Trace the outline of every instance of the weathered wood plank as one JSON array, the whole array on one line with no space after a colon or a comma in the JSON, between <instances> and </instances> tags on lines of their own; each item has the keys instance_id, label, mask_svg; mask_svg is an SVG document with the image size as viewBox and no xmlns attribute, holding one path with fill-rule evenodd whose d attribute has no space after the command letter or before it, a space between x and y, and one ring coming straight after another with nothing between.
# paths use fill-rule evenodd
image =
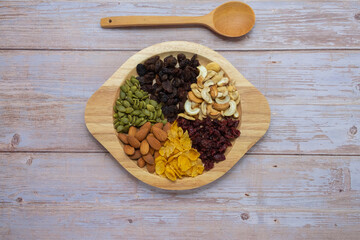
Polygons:
<instances>
[{"instance_id":1,"label":"weathered wood plank","mask_svg":"<svg viewBox=\"0 0 360 240\"><path fill-rule=\"evenodd\" d=\"M186 16L206 14L226 0L216 1L156 1L146 2L128 1L124 2L104 1L91 1L46 2L39 1L0 1L0 27L1 37L0 48L13 49L26 49L30 48L43 49L104 49L137 50L162 41L179 40L192 41L207 45L216 50L284 49L360 49L360 4L356 1L295 1L291 2L277 1L268 2L260 1L252 1L248 4L253 8L256 14L256 24L254 28L247 36L237 39L230 39L219 37L209 30L202 28L148 28L110 29L101 29L99 22L102 17L121 15L173 15Z\"/></svg>"},{"instance_id":2,"label":"weathered wood plank","mask_svg":"<svg viewBox=\"0 0 360 240\"><path fill-rule=\"evenodd\" d=\"M274 238L338 238L355 239L360 232L358 228L360 215L360 166L359 157L311 156L259 156L247 155L229 172L219 180L199 189L178 192L156 189L140 182L125 171L108 153L0 153L0 239L36 239L40 238L53 239L85 238L90 239L116 238L152 239L156 237L189 238L194 234L200 239L210 235L215 238L236 239L241 235L249 239L261 239L270 236Z\"/></svg>"},{"instance_id":3,"label":"weathered wood plank","mask_svg":"<svg viewBox=\"0 0 360 240\"><path fill-rule=\"evenodd\" d=\"M248 52L244 53L220 52L251 82L268 98L272 112L272 121L268 133L250 152L255 153L286 153L351 154L360 154L360 138L358 133L360 114L360 69L357 63L360 56L360 51L318 53L313 51L297 52L269 52ZM86 102L93 92L129 57L135 52L127 51L116 52L51 51L0 51L0 81L1 85L0 120L2 126L0 132L0 151L105 151L88 132L84 123L84 111Z\"/></svg>"}]
</instances>

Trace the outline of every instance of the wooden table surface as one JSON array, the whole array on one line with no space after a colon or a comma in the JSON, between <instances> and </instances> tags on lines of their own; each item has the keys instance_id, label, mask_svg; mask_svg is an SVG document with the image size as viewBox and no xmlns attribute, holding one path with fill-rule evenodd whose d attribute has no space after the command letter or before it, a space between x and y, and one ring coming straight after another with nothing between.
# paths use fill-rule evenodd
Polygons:
<instances>
[{"instance_id":1,"label":"wooden table surface","mask_svg":"<svg viewBox=\"0 0 360 240\"><path fill-rule=\"evenodd\" d=\"M0 8L0 239L311 239L359 239L360 229L360 116L360 1L246 1L256 12L256 25L249 34L238 39L229 39L217 36L207 29L191 27L181 28L101 29L99 23L101 17L117 15L171 15L188 16L205 14L225 1L150 1L146 2L98 0L58 1L13 1L1 0ZM176 192L161 190L142 183L126 172L88 132L84 123L84 111L87 100L118 68L125 60L141 49L156 43L173 40L182 40L200 43L217 51L225 57L267 97L273 115L268 133L223 178L200 189Z\"/></svg>"}]
</instances>

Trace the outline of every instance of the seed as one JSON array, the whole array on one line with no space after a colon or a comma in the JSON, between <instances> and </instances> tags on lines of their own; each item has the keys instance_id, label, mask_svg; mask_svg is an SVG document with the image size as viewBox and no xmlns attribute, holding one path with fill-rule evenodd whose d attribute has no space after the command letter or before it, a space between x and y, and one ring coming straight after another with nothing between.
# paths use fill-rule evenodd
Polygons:
<instances>
[{"instance_id":1,"label":"seed","mask_svg":"<svg viewBox=\"0 0 360 240\"><path fill-rule=\"evenodd\" d=\"M126 113L120 112L118 112L119 118L123 117L125 114Z\"/></svg>"},{"instance_id":2,"label":"seed","mask_svg":"<svg viewBox=\"0 0 360 240\"><path fill-rule=\"evenodd\" d=\"M134 104L134 102L132 98L128 96L127 95L125 99L132 105Z\"/></svg>"},{"instance_id":3,"label":"seed","mask_svg":"<svg viewBox=\"0 0 360 240\"><path fill-rule=\"evenodd\" d=\"M127 107L125 111L126 113L130 113L134 111L135 110L131 107Z\"/></svg>"},{"instance_id":4,"label":"seed","mask_svg":"<svg viewBox=\"0 0 360 240\"><path fill-rule=\"evenodd\" d=\"M131 77L130 81L135 85L138 85L139 83L139 82L135 77Z\"/></svg>"},{"instance_id":5,"label":"seed","mask_svg":"<svg viewBox=\"0 0 360 240\"><path fill-rule=\"evenodd\" d=\"M121 133L124 128L124 126L123 125L119 125L116 130L119 134L120 131Z\"/></svg>"},{"instance_id":6,"label":"seed","mask_svg":"<svg viewBox=\"0 0 360 240\"><path fill-rule=\"evenodd\" d=\"M125 99L126 95L126 93L122 91L120 93L120 97L122 100Z\"/></svg>"},{"instance_id":7,"label":"seed","mask_svg":"<svg viewBox=\"0 0 360 240\"><path fill-rule=\"evenodd\" d=\"M137 116L141 114L142 113L141 110L135 110L130 114Z\"/></svg>"},{"instance_id":8,"label":"seed","mask_svg":"<svg viewBox=\"0 0 360 240\"><path fill-rule=\"evenodd\" d=\"M130 103L126 100L125 99L122 103L122 104L125 108L130 107Z\"/></svg>"},{"instance_id":9,"label":"seed","mask_svg":"<svg viewBox=\"0 0 360 240\"><path fill-rule=\"evenodd\" d=\"M156 101L152 100L149 101L149 102L152 106L156 108L158 104L157 103Z\"/></svg>"},{"instance_id":10,"label":"seed","mask_svg":"<svg viewBox=\"0 0 360 240\"><path fill-rule=\"evenodd\" d=\"M125 112L126 110L127 109L123 106L117 106L118 111L121 112Z\"/></svg>"},{"instance_id":11,"label":"seed","mask_svg":"<svg viewBox=\"0 0 360 240\"><path fill-rule=\"evenodd\" d=\"M132 121L132 116L130 115L126 116L128 117L130 124Z\"/></svg>"},{"instance_id":12,"label":"seed","mask_svg":"<svg viewBox=\"0 0 360 240\"><path fill-rule=\"evenodd\" d=\"M129 123L129 119L125 117L124 117L120 119L122 120L121 121L124 125Z\"/></svg>"},{"instance_id":13,"label":"seed","mask_svg":"<svg viewBox=\"0 0 360 240\"><path fill-rule=\"evenodd\" d=\"M139 91L137 91L139 90L135 91L136 98L137 97L141 99L143 96L143 94Z\"/></svg>"},{"instance_id":14,"label":"seed","mask_svg":"<svg viewBox=\"0 0 360 240\"><path fill-rule=\"evenodd\" d=\"M146 108L147 106L147 108L150 112L154 112L155 110L154 106L153 106L149 104L147 104Z\"/></svg>"},{"instance_id":15,"label":"seed","mask_svg":"<svg viewBox=\"0 0 360 240\"><path fill-rule=\"evenodd\" d=\"M137 92L137 87L135 86L131 86L130 90L131 90L134 94L136 90Z\"/></svg>"},{"instance_id":16,"label":"seed","mask_svg":"<svg viewBox=\"0 0 360 240\"><path fill-rule=\"evenodd\" d=\"M118 114L116 112L113 116L114 118L118 118Z\"/></svg>"},{"instance_id":17,"label":"seed","mask_svg":"<svg viewBox=\"0 0 360 240\"><path fill-rule=\"evenodd\" d=\"M141 110L143 111L143 112L146 116L150 116L150 111L146 109Z\"/></svg>"},{"instance_id":18,"label":"seed","mask_svg":"<svg viewBox=\"0 0 360 240\"><path fill-rule=\"evenodd\" d=\"M114 104L113 109L116 114L118 111L116 107L116 105L115 106Z\"/></svg>"},{"instance_id":19,"label":"seed","mask_svg":"<svg viewBox=\"0 0 360 240\"><path fill-rule=\"evenodd\" d=\"M128 85L124 85L120 87L123 92L127 93L129 90L129 86Z\"/></svg>"},{"instance_id":20,"label":"seed","mask_svg":"<svg viewBox=\"0 0 360 240\"><path fill-rule=\"evenodd\" d=\"M114 128L117 129L117 128L120 124L120 122L116 122L118 123L115 123Z\"/></svg>"}]
</instances>

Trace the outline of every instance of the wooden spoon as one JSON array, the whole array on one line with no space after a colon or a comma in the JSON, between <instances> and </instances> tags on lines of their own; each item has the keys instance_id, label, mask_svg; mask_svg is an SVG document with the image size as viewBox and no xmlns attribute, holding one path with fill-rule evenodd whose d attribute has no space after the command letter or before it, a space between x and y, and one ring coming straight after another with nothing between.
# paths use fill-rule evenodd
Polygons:
<instances>
[{"instance_id":1,"label":"wooden spoon","mask_svg":"<svg viewBox=\"0 0 360 240\"><path fill-rule=\"evenodd\" d=\"M183 25L201 25L207 27L221 35L228 37L239 37L249 32L255 24L255 14L251 7L244 3L234 1L232 2L228 2L221 5L208 14L203 16L191 17L169 16L122 16L102 18L100 23L103 28L134 27L132 26L160 26Z\"/></svg>"}]
</instances>

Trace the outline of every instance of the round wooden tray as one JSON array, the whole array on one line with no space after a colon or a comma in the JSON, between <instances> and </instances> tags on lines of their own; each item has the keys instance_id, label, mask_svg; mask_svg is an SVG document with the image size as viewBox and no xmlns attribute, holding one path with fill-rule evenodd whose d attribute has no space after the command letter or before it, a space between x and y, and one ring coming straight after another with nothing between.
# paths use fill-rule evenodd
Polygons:
<instances>
[{"instance_id":1,"label":"round wooden tray","mask_svg":"<svg viewBox=\"0 0 360 240\"><path fill-rule=\"evenodd\" d=\"M173 41L158 44L145 48L128 59L89 99L85 111L85 119L86 125L89 131L112 155L127 171L140 180L148 184L159 188L171 190L184 190L200 187L214 181L222 176L234 166L240 159L266 132L270 123L270 109L266 98L248 81L223 57L215 51L196 43L180 41ZM214 61L218 63L229 78L234 80L241 97L241 124L239 127L241 134L233 143L232 149L229 147L226 152L226 160L216 164L214 168L194 178L188 177L173 182L157 175L148 173L146 168L139 168L135 162L127 157L123 150L122 144L117 137L116 131L113 126L113 107L119 93L119 86L127 79L133 75L136 76L136 65L155 55L160 55L161 59L171 54L175 56L180 52L184 53L188 58L197 53L200 64L205 65L209 62Z\"/></svg>"}]
</instances>

